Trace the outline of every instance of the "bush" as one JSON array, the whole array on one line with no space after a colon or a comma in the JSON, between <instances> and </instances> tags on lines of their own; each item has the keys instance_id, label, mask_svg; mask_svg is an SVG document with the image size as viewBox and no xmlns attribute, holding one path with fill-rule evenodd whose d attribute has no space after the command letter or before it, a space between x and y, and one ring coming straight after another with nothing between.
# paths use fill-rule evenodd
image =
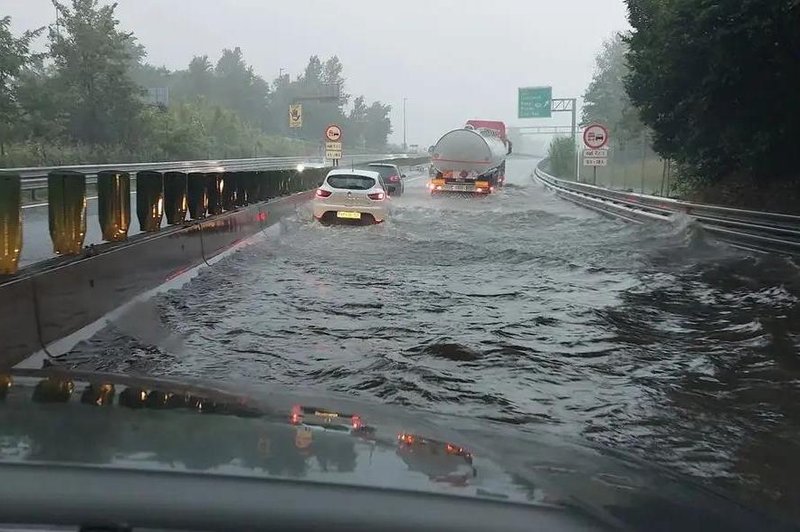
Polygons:
<instances>
[{"instance_id":1,"label":"bush","mask_svg":"<svg viewBox=\"0 0 800 532\"><path fill-rule=\"evenodd\" d=\"M574 179L575 173L576 155L575 144L573 138L563 137L553 139L549 147L548 156L550 159L550 165L551 171L555 176L567 179Z\"/></svg>"}]
</instances>

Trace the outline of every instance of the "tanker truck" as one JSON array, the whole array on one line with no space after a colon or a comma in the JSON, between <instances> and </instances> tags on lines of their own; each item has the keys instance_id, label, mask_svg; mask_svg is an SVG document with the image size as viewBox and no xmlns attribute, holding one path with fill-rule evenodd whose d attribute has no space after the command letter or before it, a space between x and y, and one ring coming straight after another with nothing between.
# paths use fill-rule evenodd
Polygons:
<instances>
[{"instance_id":1,"label":"tanker truck","mask_svg":"<svg viewBox=\"0 0 800 532\"><path fill-rule=\"evenodd\" d=\"M505 137L505 127L502 122L469 120L464 128L453 130L442 136L433 148L431 155L431 164L436 173L432 177L429 186L432 195L447 192L490 194L503 184L505 177L505 160L510 151L510 145Z\"/></svg>"}]
</instances>

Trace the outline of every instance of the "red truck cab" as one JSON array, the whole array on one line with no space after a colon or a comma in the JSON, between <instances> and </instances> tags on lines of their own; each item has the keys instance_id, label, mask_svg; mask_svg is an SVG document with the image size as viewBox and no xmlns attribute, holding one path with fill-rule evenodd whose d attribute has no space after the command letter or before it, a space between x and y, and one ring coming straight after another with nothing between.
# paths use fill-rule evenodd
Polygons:
<instances>
[{"instance_id":1,"label":"red truck cab","mask_svg":"<svg viewBox=\"0 0 800 532\"><path fill-rule=\"evenodd\" d=\"M484 129L490 129L496 132L503 142L507 144L506 127L503 121L481 120L474 119L466 121L466 125L471 126L477 129L481 128Z\"/></svg>"},{"instance_id":2,"label":"red truck cab","mask_svg":"<svg viewBox=\"0 0 800 532\"><path fill-rule=\"evenodd\" d=\"M466 126L470 126L477 129L489 129L495 131L506 147L509 155L511 152L511 145L509 139L507 138L506 127L503 121L487 120L473 119L466 122ZM501 187L503 186L505 178L505 162L503 165L502 171L498 177L497 185Z\"/></svg>"}]
</instances>

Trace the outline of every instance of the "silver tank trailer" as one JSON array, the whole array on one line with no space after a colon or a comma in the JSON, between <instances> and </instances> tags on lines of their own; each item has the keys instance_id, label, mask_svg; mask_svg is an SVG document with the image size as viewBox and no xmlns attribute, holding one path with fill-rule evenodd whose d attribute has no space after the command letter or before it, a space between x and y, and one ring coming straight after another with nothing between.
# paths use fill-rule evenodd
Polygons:
<instances>
[{"instance_id":1,"label":"silver tank trailer","mask_svg":"<svg viewBox=\"0 0 800 532\"><path fill-rule=\"evenodd\" d=\"M450 131L439 139L433 149L431 156L431 162L436 170L444 174L452 173L456 177L465 171L471 178L486 174L501 166L505 160L507 153L507 149L503 141L498 137L494 131L481 129L464 128Z\"/></svg>"}]
</instances>

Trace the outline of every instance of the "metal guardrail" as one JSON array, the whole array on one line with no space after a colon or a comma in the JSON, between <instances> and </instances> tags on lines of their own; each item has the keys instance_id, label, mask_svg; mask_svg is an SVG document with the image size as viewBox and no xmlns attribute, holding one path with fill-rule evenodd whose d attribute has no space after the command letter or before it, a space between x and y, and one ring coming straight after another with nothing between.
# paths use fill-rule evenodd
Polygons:
<instances>
[{"instance_id":1,"label":"metal guardrail","mask_svg":"<svg viewBox=\"0 0 800 532\"><path fill-rule=\"evenodd\" d=\"M543 170L545 159L535 168L534 177L554 190L564 198L592 209L608 213L631 221L642 222L650 220L667 221L674 215L679 214L690 216L699 222L705 231L719 239L738 247L754 250L774 252L791 255L800 255L800 216L778 213L756 211L687 202L668 198L612 190L592 185L556 178Z\"/></svg>"},{"instance_id":2,"label":"metal guardrail","mask_svg":"<svg viewBox=\"0 0 800 532\"><path fill-rule=\"evenodd\" d=\"M300 165L325 165L325 160L319 157L269 157L215 160L177 161L166 161L158 162L88 165L72 165L49 167L4 168L0 171L19 175L22 181L22 190L46 188L48 174L53 171L74 171L87 175L87 183L91 184L97 173L106 170L111 170L133 174L140 171L153 171L166 172L170 171L191 172L224 172L286 170L293 169ZM342 164L371 162L379 160L413 158L407 154L365 154L348 156L341 160Z\"/></svg>"}]
</instances>

